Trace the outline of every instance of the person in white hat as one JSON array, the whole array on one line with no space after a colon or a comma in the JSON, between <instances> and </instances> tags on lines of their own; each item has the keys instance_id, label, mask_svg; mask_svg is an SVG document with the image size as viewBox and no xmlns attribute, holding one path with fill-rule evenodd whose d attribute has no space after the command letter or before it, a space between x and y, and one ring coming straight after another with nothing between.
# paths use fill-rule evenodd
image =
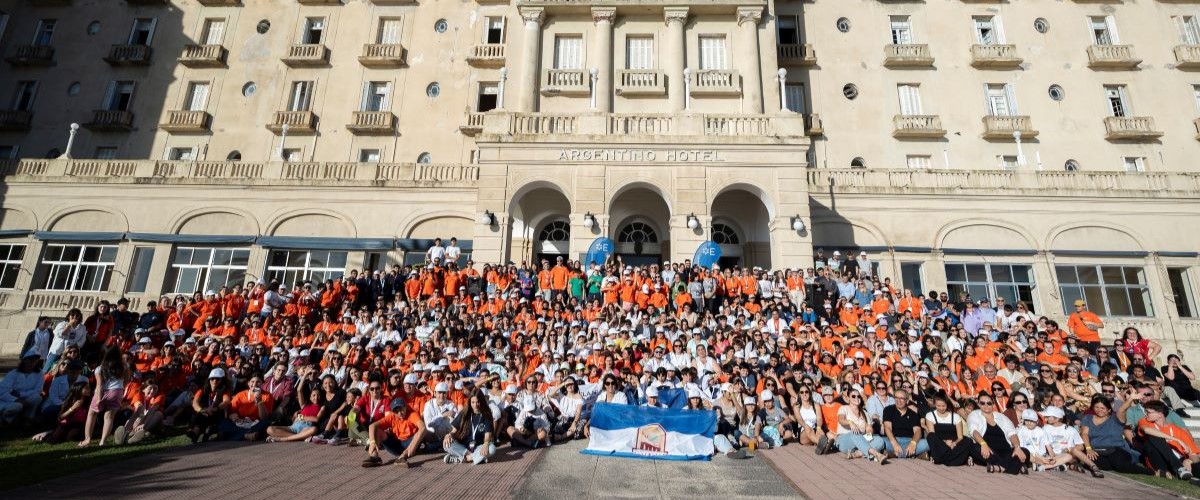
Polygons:
<instances>
[{"instance_id":1,"label":"person in white hat","mask_svg":"<svg viewBox=\"0 0 1200 500\"><path fill-rule=\"evenodd\" d=\"M1035 410L1026 408L1017 415L1021 422L1016 431L1020 447L1028 451L1030 463L1036 471L1043 471L1051 462L1050 458L1051 452L1049 438L1045 431L1040 425L1041 420Z\"/></svg>"},{"instance_id":2,"label":"person in white hat","mask_svg":"<svg viewBox=\"0 0 1200 500\"><path fill-rule=\"evenodd\" d=\"M207 381L197 392L193 400L193 405L199 409L193 415L188 429L186 433L193 443L203 440L207 441L217 434L216 426L225 416L225 412L232 399L232 394L229 388L224 369L218 367L211 370L208 374Z\"/></svg>"},{"instance_id":3,"label":"person in white hat","mask_svg":"<svg viewBox=\"0 0 1200 500\"><path fill-rule=\"evenodd\" d=\"M651 386L646 389L645 394L646 401L642 406L654 408L666 408L659 400L659 391L655 386Z\"/></svg>"},{"instance_id":4,"label":"person in white hat","mask_svg":"<svg viewBox=\"0 0 1200 500\"><path fill-rule=\"evenodd\" d=\"M764 389L760 395L762 409L763 427L762 431L764 443L764 448L772 448L782 446L786 440L796 437L791 430L792 417L777 404L772 390Z\"/></svg>"},{"instance_id":5,"label":"person in white hat","mask_svg":"<svg viewBox=\"0 0 1200 500\"><path fill-rule=\"evenodd\" d=\"M553 411L551 403L546 394L539 389L537 377L530 375L523 380L524 385L515 397L516 417L506 431L514 444L535 449L544 446L550 446L550 423L547 415Z\"/></svg>"},{"instance_id":6,"label":"person in white hat","mask_svg":"<svg viewBox=\"0 0 1200 500\"><path fill-rule=\"evenodd\" d=\"M1087 471L1095 478L1103 478L1104 475L1084 451L1084 441L1076 428L1069 426L1063 421L1065 414L1061 408L1054 406L1048 406L1041 413L1046 422L1043 428L1049 440L1052 456L1047 468L1056 468L1062 472L1069 467L1074 470L1082 469Z\"/></svg>"},{"instance_id":7,"label":"person in white hat","mask_svg":"<svg viewBox=\"0 0 1200 500\"><path fill-rule=\"evenodd\" d=\"M458 413L458 409L454 402L448 399L449 385L445 382L438 382L434 388L434 397L425 403L422 413L423 418L427 427L430 432L426 439L436 445L442 444L446 436L452 429L452 421Z\"/></svg>"}]
</instances>

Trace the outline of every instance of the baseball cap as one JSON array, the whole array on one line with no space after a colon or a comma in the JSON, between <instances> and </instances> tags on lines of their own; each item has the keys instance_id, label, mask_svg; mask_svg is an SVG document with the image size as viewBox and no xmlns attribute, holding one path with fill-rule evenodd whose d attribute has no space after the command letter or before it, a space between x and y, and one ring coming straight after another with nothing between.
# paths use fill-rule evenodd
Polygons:
<instances>
[{"instance_id":1,"label":"baseball cap","mask_svg":"<svg viewBox=\"0 0 1200 500\"><path fill-rule=\"evenodd\" d=\"M1055 406L1047 406L1040 414L1046 417L1064 418L1064 414L1063 410Z\"/></svg>"},{"instance_id":2,"label":"baseball cap","mask_svg":"<svg viewBox=\"0 0 1200 500\"><path fill-rule=\"evenodd\" d=\"M221 379L225 377L225 373L224 369L220 368L216 368L209 372L208 379Z\"/></svg>"},{"instance_id":3,"label":"baseball cap","mask_svg":"<svg viewBox=\"0 0 1200 500\"><path fill-rule=\"evenodd\" d=\"M1021 414L1022 420L1028 421L1032 421L1036 422L1040 420L1039 419L1037 414L1038 413L1031 409L1025 409Z\"/></svg>"}]
</instances>

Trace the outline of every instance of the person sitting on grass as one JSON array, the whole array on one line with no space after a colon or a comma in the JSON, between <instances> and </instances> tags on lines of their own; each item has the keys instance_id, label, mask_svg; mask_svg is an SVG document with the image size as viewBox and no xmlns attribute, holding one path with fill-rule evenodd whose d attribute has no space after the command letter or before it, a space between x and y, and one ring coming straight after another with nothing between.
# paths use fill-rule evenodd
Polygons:
<instances>
[{"instance_id":1,"label":"person sitting on grass","mask_svg":"<svg viewBox=\"0 0 1200 500\"><path fill-rule=\"evenodd\" d=\"M317 431L316 425L319 420L319 415L321 408L319 401L319 391L315 389L306 394L301 392L299 399L302 403L301 409L293 415L293 423L287 426L273 426L267 428L267 441L272 443L305 441L314 436Z\"/></svg>"},{"instance_id":2,"label":"person sitting on grass","mask_svg":"<svg viewBox=\"0 0 1200 500\"><path fill-rule=\"evenodd\" d=\"M209 372L206 383L196 391L192 401L193 412L189 428L186 433L193 443L202 440L206 441L214 434L218 423L223 420L226 412L230 406L232 397L227 387L227 381L224 370L220 368L214 368Z\"/></svg>"},{"instance_id":3,"label":"person sitting on grass","mask_svg":"<svg viewBox=\"0 0 1200 500\"><path fill-rule=\"evenodd\" d=\"M14 424L20 417L26 425L31 424L37 411L43 401L42 394L43 378L38 366L40 358L38 354L30 352L24 355L19 362L17 369L10 372L0 381L0 426Z\"/></svg>"},{"instance_id":4,"label":"person sitting on grass","mask_svg":"<svg viewBox=\"0 0 1200 500\"><path fill-rule=\"evenodd\" d=\"M88 378L82 374L83 368L83 363L77 359L66 363L62 363L54 370L56 374L51 381L47 395L40 410L42 422L52 423L57 422L68 395L75 384L89 382Z\"/></svg>"},{"instance_id":5,"label":"person sitting on grass","mask_svg":"<svg viewBox=\"0 0 1200 500\"><path fill-rule=\"evenodd\" d=\"M166 398L160 393L157 382L150 380L144 385L139 393L133 398L133 413L124 425L118 427L114 432L114 443L119 444L134 444L140 442L150 433L157 431L163 419L162 409Z\"/></svg>"},{"instance_id":6,"label":"person sitting on grass","mask_svg":"<svg viewBox=\"0 0 1200 500\"><path fill-rule=\"evenodd\" d=\"M475 392L470 395L469 403L465 409L454 418L451 432L445 436L443 446L447 453L444 458L445 462L449 464L468 462L476 465L485 463L489 457L495 453L493 420L488 402L483 393Z\"/></svg>"},{"instance_id":7,"label":"person sitting on grass","mask_svg":"<svg viewBox=\"0 0 1200 500\"><path fill-rule=\"evenodd\" d=\"M250 441L264 439L266 429L272 424L269 418L273 408L274 402L270 394L263 391L262 386L262 379L260 375L254 374L247 381L247 389L239 393L232 398L227 418L220 421L218 427L221 440L243 440Z\"/></svg>"},{"instance_id":8,"label":"person sitting on grass","mask_svg":"<svg viewBox=\"0 0 1200 500\"><path fill-rule=\"evenodd\" d=\"M426 433L426 427L419 414L408 409L406 400L400 396L391 400L390 405L391 410L384 417L370 425L368 432L371 437L367 443L367 457L361 465L368 468L384 465L379 453L381 448L396 457L393 464L411 467L409 460L419 451Z\"/></svg>"},{"instance_id":9,"label":"person sitting on grass","mask_svg":"<svg viewBox=\"0 0 1200 500\"><path fill-rule=\"evenodd\" d=\"M80 381L70 387L57 416L56 425L53 430L39 433L33 436L34 441L56 444L69 440L77 440L82 436L83 427L87 417L89 402L93 392L87 381Z\"/></svg>"}]
</instances>

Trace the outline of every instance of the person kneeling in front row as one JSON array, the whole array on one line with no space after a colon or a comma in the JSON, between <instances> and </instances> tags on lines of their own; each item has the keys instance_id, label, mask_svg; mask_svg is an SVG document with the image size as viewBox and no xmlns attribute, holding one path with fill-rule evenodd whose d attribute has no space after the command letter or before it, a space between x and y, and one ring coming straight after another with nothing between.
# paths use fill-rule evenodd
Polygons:
<instances>
[{"instance_id":1,"label":"person kneeling in front row","mask_svg":"<svg viewBox=\"0 0 1200 500\"><path fill-rule=\"evenodd\" d=\"M408 461L419 450L426 432L425 424L417 413L409 411L404 398L395 398L390 403L391 411L387 412L384 417L369 425L368 432L370 438L367 443L368 458L363 461L362 467L376 467L384 464L378 450L382 448L396 457L395 464L411 467Z\"/></svg>"},{"instance_id":2,"label":"person kneeling in front row","mask_svg":"<svg viewBox=\"0 0 1200 500\"><path fill-rule=\"evenodd\" d=\"M477 465L486 462L488 458L495 453L493 419L486 396L480 392L474 392L470 397L469 403L464 411L457 415L451 425L452 429L444 438L443 446L447 452L444 458L445 463L456 463L469 462Z\"/></svg>"}]
</instances>

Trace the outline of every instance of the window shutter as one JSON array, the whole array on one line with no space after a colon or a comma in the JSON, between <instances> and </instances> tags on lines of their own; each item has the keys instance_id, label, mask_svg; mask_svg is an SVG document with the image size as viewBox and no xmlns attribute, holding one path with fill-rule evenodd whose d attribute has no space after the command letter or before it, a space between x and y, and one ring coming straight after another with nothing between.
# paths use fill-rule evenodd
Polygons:
<instances>
[{"instance_id":1,"label":"window shutter","mask_svg":"<svg viewBox=\"0 0 1200 500\"><path fill-rule=\"evenodd\" d=\"M993 17L994 31L994 36L997 44L1006 44L1006 39L1002 20L1001 16L998 15Z\"/></svg>"},{"instance_id":2,"label":"window shutter","mask_svg":"<svg viewBox=\"0 0 1200 500\"><path fill-rule=\"evenodd\" d=\"M983 87L983 96L985 99L985 111L988 116L995 116L996 114L993 108L993 105L991 97L990 85L984 82Z\"/></svg>"},{"instance_id":3,"label":"window shutter","mask_svg":"<svg viewBox=\"0 0 1200 500\"><path fill-rule=\"evenodd\" d=\"M111 110L115 99L117 86L117 82L114 80L109 82L102 104L103 109L107 110Z\"/></svg>"},{"instance_id":4,"label":"window shutter","mask_svg":"<svg viewBox=\"0 0 1200 500\"><path fill-rule=\"evenodd\" d=\"M1118 33L1116 28L1114 16L1110 15L1104 18L1107 27L1109 32L1109 36L1112 44L1115 45L1119 45L1120 41Z\"/></svg>"},{"instance_id":5,"label":"window shutter","mask_svg":"<svg viewBox=\"0 0 1200 500\"><path fill-rule=\"evenodd\" d=\"M1128 94L1127 89L1124 85L1118 87L1118 92L1123 109L1125 113L1124 116L1129 117L1135 116Z\"/></svg>"},{"instance_id":6,"label":"window shutter","mask_svg":"<svg viewBox=\"0 0 1200 500\"><path fill-rule=\"evenodd\" d=\"M146 44L147 46L152 44L154 33L155 35L155 30L157 22L157 18L151 18L150 20L148 34L147 33Z\"/></svg>"},{"instance_id":7,"label":"window shutter","mask_svg":"<svg viewBox=\"0 0 1200 500\"><path fill-rule=\"evenodd\" d=\"M189 106L189 110L194 111L201 111L205 109L209 89L209 85L206 83L192 83L192 94Z\"/></svg>"},{"instance_id":8,"label":"window shutter","mask_svg":"<svg viewBox=\"0 0 1200 500\"><path fill-rule=\"evenodd\" d=\"M369 104L370 103L372 82L367 81L363 83L361 94L360 103L360 111L371 111Z\"/></svg>"},{"instance_id":9,"label":"window shutter","mask_svg":"<svg viewBox=\"0 0 1200 500\"><path fill-rule=\"evenodd\" d=\"M382 44L399 44L401 25L399 19L385 19L382 23L380 30L379 43Z\"/></svg>"},{"instance_id":10,"label":"window shutter","mask_svg":"<svg viewBox=\"0 0 1200 500\"><path fill-rule=\"evenodd\" d=\"M1004 90L1009 110L1011 115L1018 115L1020 114L1018 109L1014 86L1011 84L1004 84Z\"/></svg>"},{"instance_id":11,"label":"window shutter","mask_svg":"<svg viewBox=\"0 0 1200 500\"><path fill-rule=\"evenodd\" d=\"M389 109L390 105L390 90L391 86L390 82L383 82L380 91L382 96L381 103L381 111Z\"/></svg>"}]
</instances>

